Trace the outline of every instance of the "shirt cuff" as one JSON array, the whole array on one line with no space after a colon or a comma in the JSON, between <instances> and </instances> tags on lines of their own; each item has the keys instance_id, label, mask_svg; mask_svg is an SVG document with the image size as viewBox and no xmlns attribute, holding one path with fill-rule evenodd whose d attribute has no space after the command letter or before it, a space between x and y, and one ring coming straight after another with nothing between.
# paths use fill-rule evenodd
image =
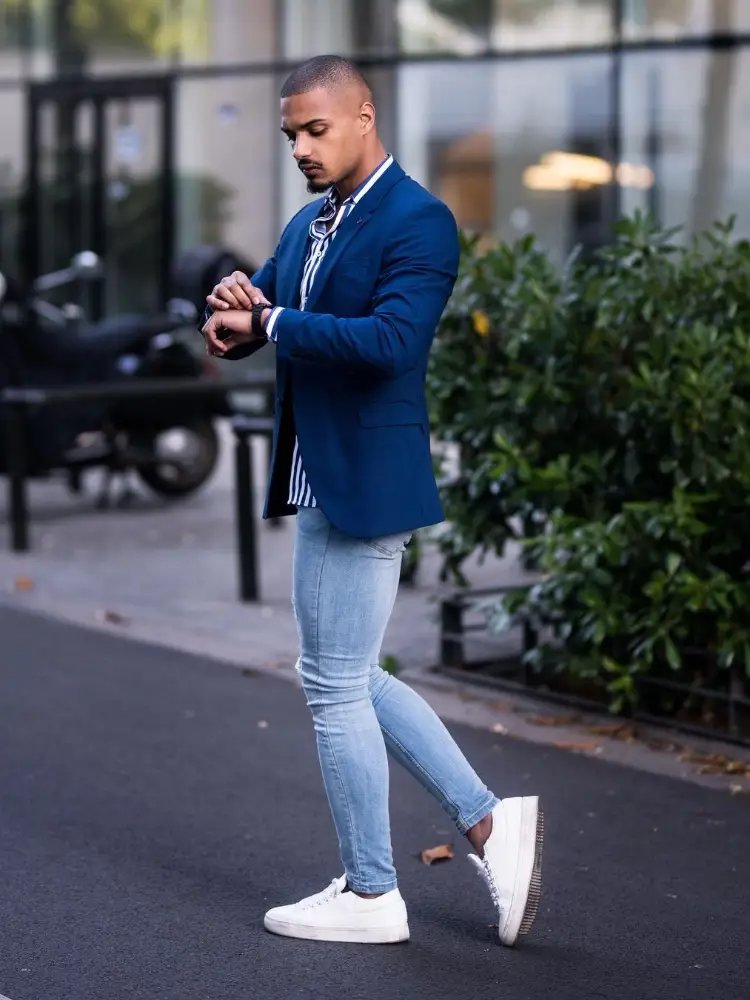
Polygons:
<instances>
[{"instance_id":1,"label":"shirt cuff","mask_svg":"<svg viewBox=\"0 0 750 1000\"><path fill-rule=\"evenodd\" d=\"M284 311L284 307L274 307L272 310L266 324L265 331L267 339L276 343L277 338L274 332L279 315Z\"/></svg>"}]
</instances>

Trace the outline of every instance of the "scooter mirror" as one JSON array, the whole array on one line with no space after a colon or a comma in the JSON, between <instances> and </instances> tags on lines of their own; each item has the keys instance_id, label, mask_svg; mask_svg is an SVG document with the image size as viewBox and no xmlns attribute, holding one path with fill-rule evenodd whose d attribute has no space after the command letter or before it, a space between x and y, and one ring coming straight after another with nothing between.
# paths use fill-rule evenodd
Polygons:
<instances>
[{"instance_id":1,"label":"scooter mirror","mask_svg":"<svg viewBox=\"0 0 750 1000\"><path fill-rule=\"evenodd\" d=\"M71 267L78 278L91 278L99 276L102 270L101 260L95 252L89 250L85 250L74 255L71 261Z\"/></svg>"},{"instance_id":2,"label":"scooter mirror","mask_svg":"<svg viewBox=\"0 0 750 1000\"><path fill-rule=\"evenodd\" d=\"M0 271L0 304L4 300L7 289L7 281L3 273Z\"/></svg>"}]
</instances>

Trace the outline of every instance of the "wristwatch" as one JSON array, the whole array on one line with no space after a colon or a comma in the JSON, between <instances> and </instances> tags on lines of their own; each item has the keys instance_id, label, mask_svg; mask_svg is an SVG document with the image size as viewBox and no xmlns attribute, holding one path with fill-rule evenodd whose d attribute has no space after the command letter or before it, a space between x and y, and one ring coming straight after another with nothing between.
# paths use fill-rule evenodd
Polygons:
<instances>
[{"instance_id":1,"label":"wristwatch","mask_svg":"<svg viewBox=\"0 0 750 1000\"><path fill-rule=\"evenodd\" d=\"M261 322L261 318L263 311L272 307L269 302L261 302L253 305L251 311L251 332L257 337L264 337L264 331Z\"/></svg>"}]
</instances>

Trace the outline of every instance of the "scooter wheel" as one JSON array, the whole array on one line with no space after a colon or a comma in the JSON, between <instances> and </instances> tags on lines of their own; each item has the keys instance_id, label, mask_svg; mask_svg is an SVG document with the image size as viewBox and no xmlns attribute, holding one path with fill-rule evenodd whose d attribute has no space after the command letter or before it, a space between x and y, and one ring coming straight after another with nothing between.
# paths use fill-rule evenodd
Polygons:
<instances>
[{"instance_id":1,"label":"scooter wheel","mask_svg":"<svg viewBox=\"0 0 750 1000\"><path fill-rule=\"evenodd\" d=\"M135 470L140 478L153 492L162 497L175 499L189 495L204 485L214 472L219 458L220 446L218 434L213 421L209 418L202 418L150 433L147 441L142 434L138 442L138 451L149 455L148 460L138 463Z\"/></svg>"}]
</instances>

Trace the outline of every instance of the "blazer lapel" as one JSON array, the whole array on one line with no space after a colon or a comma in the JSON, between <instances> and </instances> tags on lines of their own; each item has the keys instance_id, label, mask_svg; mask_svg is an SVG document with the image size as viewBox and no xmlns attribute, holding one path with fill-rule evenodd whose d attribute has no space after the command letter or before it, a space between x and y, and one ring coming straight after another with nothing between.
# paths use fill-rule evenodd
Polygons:
<instances>
[{"instance_id":1,"label":"blazer lapel","mask_svg":"<svg viewBox=\"0 0 750 1000\"><path fill-rule=\"evenodd\" d=\"M328 277L347 247L362 230L372 215L371 211L363 215L361 205L357 204L340 224L332 241L321 262L306 304L306 311L313 311L323 289Z\"/></svg>"},{"instance_id":2,"label":"blazer lapel","mask_svg":"<svg viewBox=\"0 0 750 1000\"><path fill-rule=\"evenodd\" d=\"M276 304L290 308L299 308L299 294L304 264L308 246L309 224L316 216L319 209L318 203L312 203L309 210L302 212L292 224L296 230L288 236L289 249L284 252L284 258L277 261L277 287Z\"/></svg>"},{"instance_id":3,"label":"blazer lapel","mask_svg":"<svg viewBox=\"0 0 750 1000\"><path fill-rule=\"evenodd\" d=\"M394 161L383 175L357 204L339 226L331 244L328 248L318 270L306 306L306 311L313 311L328 278L349 245L354 242L370 220L378 207L388 193L405 175L401 167Z\"/></svg>"}]
</instances>

